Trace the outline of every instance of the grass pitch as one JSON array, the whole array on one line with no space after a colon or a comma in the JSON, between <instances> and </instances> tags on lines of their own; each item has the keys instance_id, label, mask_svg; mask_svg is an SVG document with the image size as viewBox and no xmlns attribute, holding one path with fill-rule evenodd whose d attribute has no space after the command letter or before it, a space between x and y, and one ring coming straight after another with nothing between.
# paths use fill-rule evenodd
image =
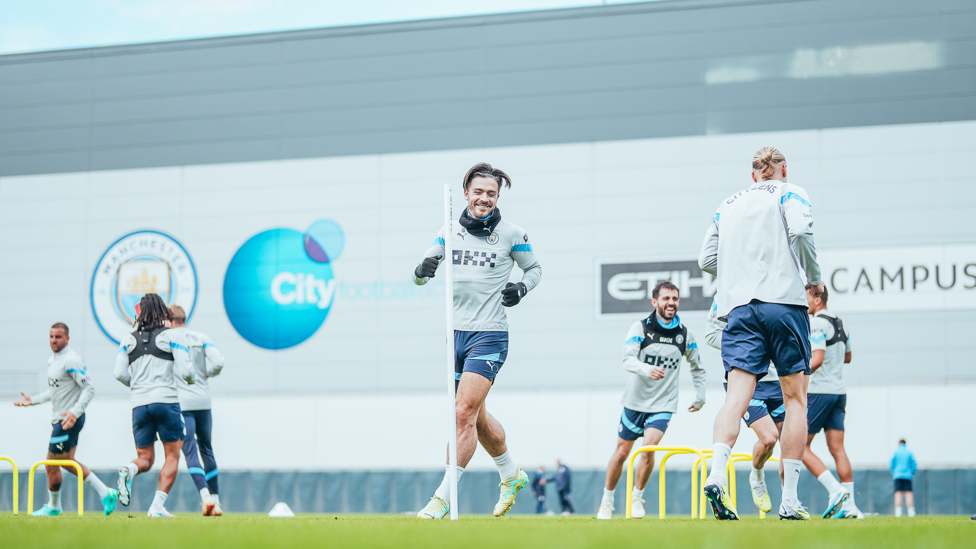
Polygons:
<instances>
[{"instance_id":1,"label":"grass pitch","mask_svg":"<svg viewBox=\"0 0 976 549\"><path fill-rule=\"evenodd\" d=\"M2 546L20 549L51 547L161 549L210 547L251 548L281 547L290 549L310 547L414 548L584 548L665 547L677 549L836 548L855 547L873 549L910 548L929 549L972 547L976 536L976 524L967 517L917 518L913 519L871 518L865 520L792 522L752 519L734 523L682 519L597 521L593 517L545 518L515 516L503 519L488 517L466 517L457 523L446 521L421 521L412 517L388 516L307 515L291 519L272 519L262 516L233 515L215 519L193 516L164 520L122 513L112 516L37 518L0 515L0 541Z\"/></svg>"}]
</instances>

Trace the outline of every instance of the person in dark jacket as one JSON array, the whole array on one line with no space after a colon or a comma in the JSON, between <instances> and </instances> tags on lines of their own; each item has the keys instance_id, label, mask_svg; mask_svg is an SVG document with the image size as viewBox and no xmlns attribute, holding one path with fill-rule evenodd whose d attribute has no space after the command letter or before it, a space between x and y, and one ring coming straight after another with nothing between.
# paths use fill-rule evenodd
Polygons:
<instances>
[{"instance_id":1,"label":"person in dark jacket","mask_svg":"<svg viewBox=\"0 0 976 549\"><path fill-rule=\"evenodd\" d=\"M547 513L546 502L546 495L545 495L547 479L544 466L540 466L533 474L531 481L532 488L537 500L536 511L537 514L542 514Z\"/></svg>"},{"instance_id":2,"label":"person in dark jacket","mask_svg":"<svg viewBox=\"0 0 976 549\"><path fill-rule=\"evenodd\" d=\"M565 517L576 512L572 502L571 495L571 487L572 471L559 460L557 460L557 470L554 479L556 485L556 489L558 494L562 513Z\"/></svg>"}]
</instances>

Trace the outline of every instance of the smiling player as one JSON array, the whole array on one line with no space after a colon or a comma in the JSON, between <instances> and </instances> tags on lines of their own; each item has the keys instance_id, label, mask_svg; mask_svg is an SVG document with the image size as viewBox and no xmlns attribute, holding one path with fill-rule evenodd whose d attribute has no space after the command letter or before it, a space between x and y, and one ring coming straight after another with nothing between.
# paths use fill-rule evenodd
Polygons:
<instances>
[{"instance_id":1,"label":"smiling player","mask_svg":"<svg viewBox=\"0 0 976 549\"><path fill-rule=\"evenodd\" d=\"M507 357L508 349L508 324L504 308L517 305L541 281L541 269L525 231L501 217L497 204L503 183L510 188L511 180L506 173L483 162L468 170L463 180L464 194L468 205L446 235L442 229L414 272L416 285L426 284L445 257L445 236L453 238L455 362L457 384L456 407L458 481L472 456L479 442L492 457L499 471L501 492L493 513L497 517L504 515L515 501L516 494L528 484L528 476L515 463L509 454L502 425L486 411L485 398ZM449 512L450 469L428 504L417 515L424 519L441 519ZM509 282L510 273L516 263L524 273L519 283Z\"/></svg>"},{"instance_id":2,"label":"smiling player","mask_svg":"<svg viewBox=\"0 0 976 549\"><path fill-rule=\"evenodd\" d=\"M682 325L677 315L679 304L679 290L672 282L662 281L653 288L651 300L655 310L648 318L635 322L628 332L623 351L623 366L631 375L622 399L623 410L618 428L617 447L608 464L604 493L597 515L598 520L612 519L614 490L622 473L622 467L630 454L634 441L643 436L645 445L655 445L660 442L678 405L678 369L683 355L689 364L697 397L687 411L696 412L703 407L705 400L705 371L701 365L697 343L689 330ZM640 519L645 515L643 491L653 469L654 453L648 452L641 455L636 466L635 484L632 496L632 518Z\"/></svg>"}]
</instances>

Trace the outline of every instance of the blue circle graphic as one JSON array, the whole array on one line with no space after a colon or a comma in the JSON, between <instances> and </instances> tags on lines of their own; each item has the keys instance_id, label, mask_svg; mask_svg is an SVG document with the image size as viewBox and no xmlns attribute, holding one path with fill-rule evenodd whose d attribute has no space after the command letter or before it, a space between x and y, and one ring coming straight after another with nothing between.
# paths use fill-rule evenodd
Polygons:
<instances>
[{"instance_id":1,"label":"blue circle graphic","mask_svg":"<svg viewBox=\"0 0 976 549\"><path fill-rule=\"evenodd\" d=\"M324 322L330 310L334 291L333 269L330 262L316 261L306 250L306 235L296 230L279 228L262 232L248 239L234 255L228 267L223 286L224 306L229 319L238 333L256 346L273 350L289 348L299 344L311 337Z\"/></svg>"},{"instance_id":2,"label":"blue circle graphic","mask_svg":"<svg viewBox=\"0 0 976 549\"><path fill-rule=\"evenodd\" d=\"M311 259L320 262L330 262L335 260L340 256L345 244L344 233L338 224L330 220L320 220L310 226L305 235L305 249Z\"/></svg>"}]
</instances>

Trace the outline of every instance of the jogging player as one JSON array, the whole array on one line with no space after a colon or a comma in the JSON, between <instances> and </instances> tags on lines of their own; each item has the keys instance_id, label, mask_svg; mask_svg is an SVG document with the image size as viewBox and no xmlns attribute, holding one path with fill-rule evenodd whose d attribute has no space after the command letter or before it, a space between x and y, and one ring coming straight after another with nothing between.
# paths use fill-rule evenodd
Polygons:
<instances>
[{"instance_id":1,"label":"jogging player","mask_svg":"<svg viewBox=\"0 0 976 549\"><path fill-rule=\"evenodd\" d=\"M825 289L821 296L817 296L808 288L807 293L808 311L811 316L811 374L808 387L808 433L803 463L825 488L830 496L828 506L823 515L824 519L835 518L839 519L864 517L854 504L853 477L852 468L844 447L844 424L846 404L846 387L843 380L843 365L851 362L852 354L850 340L841 320L827 310L828 293ZM839 482L810 448L814 436L824 429L828 449L836 464Z\"/></svg>"},{"instance_id":2,"label":"jogging player","mask_svg":"<svg viewBox=\"0 0 976 549\"><path fill-rule=\"evenodd\" d=\"M510 188L511 180L506 173L483 162L468 170L463 179L463 190L468 205L446 235L442 229L414 272L416 285L426 284L445 257L445 237L453 240L455 349L457 452L457 479L461 477L479 442L492 457L500 474L500 496L492 514L497 517L503 516L511 507L518 492L528 484L528 477L509 455L503 426L486 411L485 398L507 357L508 349L508 324L504 308L515 306L540 282L542 272L526 233L519 227L503 219L497 205L502 185ZM418 514L418 518L439 519L447 514L450 489L449 470L428 504ZM509 282L510 273L516 262L523 273L521 282Z\"/></svg>"},{"instance_id":3,"label":"jogging player","mask_svg":"<svg viewBox=\"0 0 976 549\"><path fill-rule=\"evenodd\" d=\"M168 308L172 317L169 333L173 342L187 349L194 370L195 384L189 385L180 377L176 376L181 411L186 429L182 447L188 470L200 494L204 516L222 516L219 500L218 489L218 471L212 446L212 404L208 379L220 374L224 365L224 358L209 337L186 327L186 311L177 304Z\"/></svg>"},{"instance_id":4,"label":"jogging player","mask_svg":"<svg viewBox=\"0 0 976 549\"><path fill-rule=\"evenodd\" d=\"M779 375L787 413L781 439L781 453L784 470L783 500L778 511L782 520L809 520L809 515L797 498L797 485L803 456L806 426L806 377L810 372L810 329L804 285L811 284L818 296L824 291L814 245L812 210L805 190L787 182L786 160L776 148L767 147L757 152L752 163L754 184L731 196L720 204L707 231L699 258L701 270L717 276L718 317L729 322L722 335L722 356L728 379L726 401L715 420L712 470L704 488L715 516L721 520L738 520L737 512L727 493L726 468L731 449L739 434L739 419L747 412L757 381L765 376L772 360Z\"/></svg>"},{"instance_id":5,"label":"jogging player","mask_svg":"<svg viewBox=\"0 0 976 549\"><path fill-rule=\"evenodd\" d=\"M170 317L170 312L158 294L150 293L141 298L134 332L123 339L118 353L114 371L116 379L131 389L133 432L138 457L132 462L120 468L118 480L119 500L123 505L129 505L134 476L150 470L155 459L154 446L158 434L163 446L165 461L159 475L158 487L148 512L149 517L173 517L165 508L165 502L176 478L184 431L176 379L177 375L192 385L195 379L188 349L174 341L174 334L163 325Z\"/></svg>"},{"instance_id":6,"label":"jogging player","mask_svg":"<svg viewBox=\"0 0 976 549\"><path fill-rule=\"evenodd\" d=\"M53 426L47 456L48 460L72 460L79 463L86 483L97 491L102 501L104 515L109 515L115 510L118 497L117 491L109 488L87 467L74 457L81 431L85 423L85 411L95 392L82 358L69 347L69 329L67 325L59 322L50 327L49 342L53 355L48 359L47 378L48 389L37 395L29 396L22 392L23 399L14 403L15 406L27 407L51 401L53 414L52 421ZM49 502L31 514L34 516L56 516L62 513L60 494L62 479L61 466L45 465L49 494ZM76 474L75 468L65 465L64 469Z\"/></svg>"},{"instance_id":7,"label":"jogging player","mask_svg":"<svg viewBox=\"0 0 976 549\"><path fill-rule=\"evenodd\" d=\"M695 401L688 409L691 413L700 410L705 403L705 371L701 365L697 343L689 330L681 323L677 314L679 306L679 289L669 281L661 281L653 288L651 301L655 311L648 317L634 323L627 334L623 351L623 367L632 374L621 400L623 407L619 425L617 446L608 464L605 487L597 515L597 519L611 519L614 508L614 491L635 441L643 436L645 446L658 444L664 435L672 416L678 409L678 369L683 355L690 366L696 393ZM643 492L653 468L654 452L638 455L635 483L632 495L632 518L640 519L645 515Z\"/></svg>"},{"instance_id":8,"label":"jogging player","mask_svg":"<svg viewBox=\"0 0 976 549\"><path fill-rule=\"evenodd\" d=\"M753 450L752 470L750 474L750 485L754 503L761 512L771 512L771 503L764 475L764 466L770 458L780 437L785 417L785 408L782 391L775 367L769 369L767 375L757 382L746 413L743 418L747 425L754 431L758 438ZM705 336L705 341L709 346L721 350L721 342L722 332L727 324L718 318L717 304L713 301L708 317L708 330ZM779 472L781 480L783 476L783 465L779 463Z\"/></svg>"}]
</instances>

